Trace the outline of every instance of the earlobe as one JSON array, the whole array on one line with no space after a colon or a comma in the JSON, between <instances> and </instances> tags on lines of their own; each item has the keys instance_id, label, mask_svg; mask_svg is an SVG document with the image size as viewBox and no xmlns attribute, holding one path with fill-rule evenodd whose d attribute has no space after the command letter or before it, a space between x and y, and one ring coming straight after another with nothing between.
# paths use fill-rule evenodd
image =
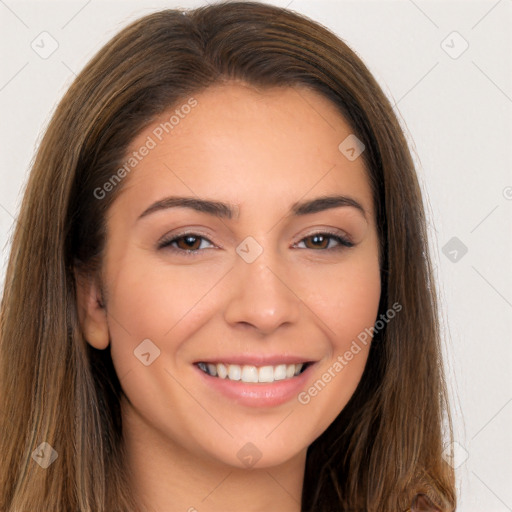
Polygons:
<instances>
[{"instance_id":1,"label":"earlobe","mask_svg":"<svg viewBox=\"0 0 512 512\"><path fill-rule=\"evenodd\" d=\"M87 342L96 349L102 350L107 348L109 343L109 334L106 310L99 283L97 278L80 276L75 273L77 286L77 306L79 319L83 334Z\"/></svg>"}]
</instances>

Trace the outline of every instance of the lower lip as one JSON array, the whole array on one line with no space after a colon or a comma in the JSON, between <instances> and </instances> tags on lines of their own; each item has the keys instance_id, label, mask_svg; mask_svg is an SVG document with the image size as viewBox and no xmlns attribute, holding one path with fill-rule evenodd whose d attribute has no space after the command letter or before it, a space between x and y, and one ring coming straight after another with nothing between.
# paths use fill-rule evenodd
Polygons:
<instances>
[{"instance_id":1,"label":"lower lip","mask_svg":"<svg viewBox=\"0 0 512 512\"><path fill-rule=\"evenodd\" d=\"M312 368L315 364L309 364L307 368L300 374L292 378L276 381L272 383L248 383L210 376L194 365L201 378L207 386L239 404L254 407L274 407L287 402L297 397L299 393L303 390Z\"/></svg>"}]
</instances>

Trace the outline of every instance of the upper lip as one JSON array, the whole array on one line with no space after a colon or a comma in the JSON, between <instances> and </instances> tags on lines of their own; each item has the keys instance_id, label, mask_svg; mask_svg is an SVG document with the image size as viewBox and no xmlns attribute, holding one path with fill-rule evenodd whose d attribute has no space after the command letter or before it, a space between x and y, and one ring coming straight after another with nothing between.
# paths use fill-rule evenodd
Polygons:
<instances>
[{"instance_id":1,"label":"upper lip","mask_svg":"<svg viewBox=\"0 0 512 512\"><path fill-rule=\"evenodd\" d=\"M293 355L280 355L276 354L272 355L256 354L239 354L235 355L208 357L196 361L196 364L201 362L204 363L217 364L221 363L228 364L260 366L275 366L281 364L296 364L314 362L311 358Z\"/></svg>"}]
</instances>

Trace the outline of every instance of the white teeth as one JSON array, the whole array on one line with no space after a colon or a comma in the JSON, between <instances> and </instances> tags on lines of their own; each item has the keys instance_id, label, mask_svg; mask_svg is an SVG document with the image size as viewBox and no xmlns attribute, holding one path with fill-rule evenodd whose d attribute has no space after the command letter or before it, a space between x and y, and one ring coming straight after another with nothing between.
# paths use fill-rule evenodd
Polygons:
<instances>
[{"instance_id":1,"label":"white teeth","mask_svg":"<svg viewBox=\"0 0 512 512\"><path fill-rule=\"evenodd\" d=\"M281 364L283 365L279 365L274 368L274 380L282 380L286 378L286 364Z\"/></svg>"},{"instance_id":2,"label":"white teeth","mask_svg":"<svg viewBox=\"0 0 512 512\"><path fill-rule=\"evenodd\" d=\"M230 380L240 380L241 378L241 367L238 365L229 365L228 374Z\"/></svg>"},{"instance_id":3,"label":"white teeth","mask_svg":"<svg viewBox=\"0 0 512 512\"><path fill-rule=\"evenodd\" d=\"M258 371L256 367L255 366L251 366L245 365L242 370L241 379L244 382L258 382Z\"/></svg>"},{"instance_id":4,"label":"white teeth","mask_svg":"<svg viewBox=\"0 0 512 512\"><path fill-rule=\"evenodd\" d=\"M224 379L227 377L228 373L226 368L225 365L221 364L218 364L216 365L217 369L217 373L220 378Z\"/></svg>"},{"instance_id":5,"label":"white teeth","mask_svg":"<svg viewBox=\"0 0 512 512\"><path fill-rule=\"evenodd\" d=\"M240 381L248 383L270 383L276 381L292 378L300 374L304 365L303 363L295 364L281 364L274 366L266 366L258 367L251 365L246 365L242 366L234 364L226 364L220 363L216 364L208 363L198 363L198 367L203 371L211 376L236 381Z\"/></svg>"},{"instance_id":6,"label":"white teeth","mask_svg":"<svg viewBox=\"0 0 512 512\"><path fill-rule=\"evenodd\" d=\"M292 378L295 374L295 365L293 364L291 365L287 365L286 370L286 377L288 378Z\"/></svg>"},{"instance_id":7,"label":"white teeth","mask_svg":"<svg viewBox=\"0 0 512 512\"><path fill-rule=\"evenodd\" d=\"M274 380L274 370L272 366L265 366L260 368L258 373L259 375L259 382L273 382Z\"/></svg>"}]
</instances>

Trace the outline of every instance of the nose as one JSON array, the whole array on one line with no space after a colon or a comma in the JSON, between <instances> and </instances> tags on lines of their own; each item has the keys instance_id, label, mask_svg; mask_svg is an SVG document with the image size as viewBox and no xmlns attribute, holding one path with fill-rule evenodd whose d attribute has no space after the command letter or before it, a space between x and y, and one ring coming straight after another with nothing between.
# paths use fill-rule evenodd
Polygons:
<instances>
[{"instance_id":1,"label":"nose","mask_svg":"<svg viewBox=\"0 0 512 512\"><path fill-rule=\"evenodd\" d=\"M276 256L271 255L269 250L265 250L254 262L248 263L239 257L236 258L235 269L230 273L229 298L224 315L225 321L232 326L251 326L256 330L265 334L270 334L281 326L287 324L291 326L299 321L301 300L294 290L294 282L290 282L292 278L292 273L289 269L285 270L283 265Z\"/></svg>"}]
</instances>

